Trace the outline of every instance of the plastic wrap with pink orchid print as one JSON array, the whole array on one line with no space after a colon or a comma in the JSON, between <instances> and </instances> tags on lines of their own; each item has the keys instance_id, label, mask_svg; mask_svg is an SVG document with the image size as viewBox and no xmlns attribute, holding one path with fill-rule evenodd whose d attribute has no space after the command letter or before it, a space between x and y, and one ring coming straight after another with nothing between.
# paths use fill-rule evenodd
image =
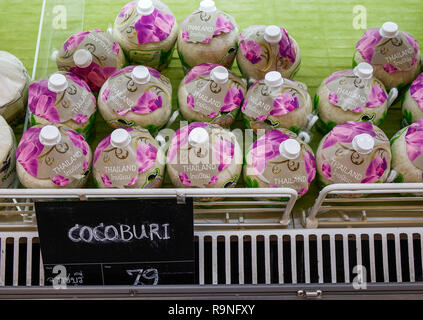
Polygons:
<instances>
[{"instance_id":1,"label":"plastic wrap with pink orchid print","mask_svg":"<svg viewBox=\"0 0 423 320\"><path fill-rule=\"evenodd\" d=\"M242 164L235 164L235 151L240 152L238 147L235 146L236 141L234 141L227 131L218 126L200 122L195 122L176 131L176 132L171 142L167 157L167 163L169 175L172 181L175 186L190 187L225 188L235 186L241 172ZM210 142L213 141L213 145L206 145L197 148L189 145L189 135L195 128L202 128L207 130L209 134ZM200 157L202 161L197 163Z\"/></svg>"},{"instance_id":2,"label":"plastic wrap with pink orchid print","mask_svg":"<svg viewBox=\"0 0 423 320\"><path fill-rule=\"evenodd\" d=\"M269 87L264 80L257 81L249 89L246 95L243 106L241 108L242 114L247 126L255 131L262 130L268 131L279 128L286 128L298 134L303 130L308 131L307 126L309 117L313 110L313 105L306 86L299 82L284 78L283 85L278 87Z\"/></svg>"},{"instance_id":3,"label":"plastic wrap with pink orchid print","mask_svg":"<svg viewBox=\"0 0 423 320\"><path fill-rule=\"evenodd\" d=\"M423 168L423 159L421 159L423 152L423 119L420 119L419 121L410 125L405 136L406 148L407 153L409 160L415 164L418 168Z\"/></svg>"},{"instance_id":4,"label":"plastic wrap with pink orchid print","mask_svg":"<svg viewBox=\"0 0 423 320\"><path fill-rule=\"evenodd\" d=\"M24 133L18 146L16 154L18 163L27 174L33 178L28 178L18 167L18 175L21 182L26 188L38 188L39 184L37 183L38 179L42 185L46 186L42 181L49 180L53 183L49 187L81 187L84 182L87 178L91 162L91 152L88 144L82 136L76 132L66 127L59 125L58 127L62 135L62 140L57 146L47 147L40 142L39 136L43 126L38 126L30 128ZM66 169L69 163L73 164L75 169L70 176L68 175ZM63 165L58 165L53 169L51 165L46 162L56 161L55 162Z\"/></svg>"},{"instance_id":5,"label":"plastic wrap with pink orchid print","mask_svg":"<svg viewBox=\"0 0 423 320\"><path fill-rule=\"evenodd\" d=\"M202 64L195 67L189 72L180 86L178 96L179 107L183 117L190 122L210 122L219 125L224 128L228 128L235 120L240 110L246 91L246 86L243 80L239 77L231 72L229 72L229 82L222 85L213 82L210 75L212 70L220 65L212 64Z\"/></svg>"},{"instance_id":6,"label":"plastic wrap with pink orchid print","mask_svg":"<svg viewBox=\"0 0 423 320\"><path fill-rule=\"evenodd\" d=\"M259 80L263 78L267 72L273 71L277 71L287 78L292 78L298 70L300 62L299 48L295 41L284 28L280 28L282 36L278 43L271 43L265 40L265 31L268 26L262 25L254 25L245 29L238 37L240 41L240 49L237 56L237 61L243 76L251 82Z\"/></svg>"},{"instance_id":7,"label":"plastic wrap with pink orchid print","mask_svg":"<svg viewBox=\"0 0 423 320\"><path fill-rule=\"evenodd\" d=\"M422 73L415 79L410 88L410 94L412 98L416 101L421 111L423 111L423 73Z\"/></svg>"},{"instance_id":8,"label":"plastic wrap with pink orchid print","mask_svg":"<svg viewBox=\"0 0 423 320\"><path fill-rule=\"evenodd\" d=\"M118 43L112 39L111 35L98 29L81 32L71 36L65 42L57 55L56 60L59 70L64 71L68 71L78 76L84 80L93 92L99 92L105 81L115 72L120 69L125 63L125 58ZM91 54L92 58L91 64L86 67L78 67L73 60L73 56L78 49L88 50Z\"/></svg>"},{"instance_id":9,"label":"plastic wrap with pink orchid print","mask_svg":"<svg viewBox=\"0 0 423 320\"><path fill-rule=\"evenodd\" d=\"M343 103L351 104L351 92L356 91L355 96L362 97L365 92L367 96L367 101L363 102L364 101L356 99L355 108L350 108L347 110L356 113L362 113L364 107L369 108L376 108L381 106L387 101L387 95L385 90L381 86L381 84L377 83L373 84L367 95L367 91L363 88L359 88L348 84L348 79L354 79L354 73L351 69L349 70L339 71L334 73L325 80L325 84L329 90L328 100L333 105L343 107ZM338 90L341 86L340 81L345 89L347 85L349 90ZM335 92L341 92L340 95ZM345 92L350 92L347 94L343 93Z\"/></svg>"},{"instance_id":10,"label":"plastic wrap with pink orchid print","mask_svg":"<svg viewBox=\"0 0 423 320\"><path fill-rule=\"evenodd\" d=\"M322 141L317 152L317 165L321 180L324 185L331 183L369 183L384 182L390 169L391 155L389 141L383 131L370 123L364 122L348 122L336 126ZM356 151L352 145L354 138L361 134L367 134L375 139L375 148L368 154L362 154Z\"/></svg>"},{"instance_id":11,"label":"plastic wrap with pink orchid print","mask_svg":"<svg viewBox=\"0 0 423 320\"><path fill-rule=\"evenodd\" d=\"M171 101L172 87L169 79L165 77L158 71L152 68L147 67L151 77L147 83L139 84L133 81L132 72L136 66L128 66L116 72L106 81L99 94L98 103L99 110L103 117L110 126L114 128L139 126L149 130L152 134L156 134L158 130L166 124L171 112Z\"/></svg>"},{"instance_id":12,"label":"plastic wrap with pink orchid print","mask_svg":"<svg viewBox=\"0 0 423 320\"><path fill-rule=\"evenodd\" d=\"M76 75L69 73L61 73L67 77L69 90L57 93L49 90L48 85L48 80L43 80L31 83L28 93L28 106L31 113L31 125L55 123L56 124L63 123L70 126L82 134L85 133L89 135L88 129L90 117L91 119L96 111L96 106L97 102L95 97L86 83Z\"/></svg>"},{"instance_id":13,"label":"plastic wrap with pink orchid print","mask_svg":"<svg viewBox=\"0 0 423 320\"><path fill-rule=\"evenodd\" d=\"M357 42L356 48L364 61L374 65L382 65L386 73L390 74L394 74L400 71L407 71L417 63L420 58L418 54L419 52L418 44L417 40L408 33L400 31L397 37L391 39L382 37L379 29L368 29L364 34L362 38ZM385 57L388 53L392 57L398 56L398 58L390 59L391 63L389 63ZM392 49L390 50L382 50L384 46ZM402 52L400 56L396 54L397 51ZM408 52L409 50L411 52L405 55L404 52Z\"/></svg>"},{"instance_id":14,"label":"plastic wrap with pink orchid print","mask_svg":"<svg viewBox=\"0 0 423 320\"><path fill-rule=\"evenodd\" d=\"M120 149L114 147L111 143L111 136L106 137L100 142L95 151L93 164L94 166L94 177L102 180L104 188L126 188L131 187L156 188L160 186L162 181L161 175L164 167L164 165L157 163L159 150L154 141L147 131L130 128L126 128L132 137L132 142L125 148ZM115 172L110 172L109 167L116 168ZM135 141L141 141L142 139L143 143L132 143Z\"/></svg>"},{"instance_id":15,"label":"plastic wrap with pink orchid print","mask_svg":"<svg viewBox=\"0 0 423 320\"><path fill-rule=\"evenodd\" d=\"M213 38L222 34L228 33L235 29L235 26L225 14L218 10L211 13L202 13L207 15L206 19L201 15L199 11L194 12L193 14L184 19L181 25L181 37L184 42L198 42L207 44L211 42Z\"/></svg>"},{"instance_id":16,"label":"plastic wrap with pink orchid print","mask_svg":"<svg viewBox=\"0 0 423 320\"><path fill-rule=\"evenodd\" d=\"M310 184L314 179L316 175L316 167L315 158L311 148L307 145L297 140L300 143L302 152L299 158L292 160L286 159L280 153L280 147L283 142L289 139L297 139L295 134L285 129L278 129L267 132L266 134L255 141L247 157L247 165L243 172L247 187L252 188L264 187L267 188L290 188L296 190L300 197L308 192Z\"/></svg>"}]
</instances>

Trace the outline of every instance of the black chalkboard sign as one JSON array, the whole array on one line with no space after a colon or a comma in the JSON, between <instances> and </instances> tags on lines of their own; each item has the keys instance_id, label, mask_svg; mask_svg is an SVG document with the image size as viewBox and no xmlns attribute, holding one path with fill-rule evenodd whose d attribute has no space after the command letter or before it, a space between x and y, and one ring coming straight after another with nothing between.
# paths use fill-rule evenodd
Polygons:
<instances>
[{"instance_id":1,"label":"black chalkboard sign","mask_svg":"<svg viewBox=\"0 0 423 320\"><path fill-rule=\"evenodd\" d=\"M172 284L193 284L195 280L193 228L193 200L188 198L184 204L177 204L176 199L153 199L131 200L39 202L35 204L42 256L47 284L88 285L149 285ZM59 276L62 280L56 281Z\"/></svg>"}]
</instances>

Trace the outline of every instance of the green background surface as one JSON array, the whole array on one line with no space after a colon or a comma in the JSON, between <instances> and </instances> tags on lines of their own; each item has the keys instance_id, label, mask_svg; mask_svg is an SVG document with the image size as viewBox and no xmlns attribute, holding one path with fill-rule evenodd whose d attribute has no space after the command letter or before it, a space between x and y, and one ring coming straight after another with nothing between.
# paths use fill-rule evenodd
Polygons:
<instances>
[{"instance_id":1,"label":"green background surface","mask_svg":"<svg viewBox=\"0 0 423 320\"><path fill-rule=\"evenodd\" d=\"M251 25L260 24L274 24L284 27L298 42L301 50L302 60L301 69L294 79L306 83L312 97L323 79L335 71L351 68L355 45L365 30L353 28L353 19L359 13L354 13L354 8L365 9L367 28L377 28L387 21L393 21L399 24L400 29L412 34L422 45L423 41L423 0L397 0L393 1L381 0L372 1L366 0L357 1L301 0L284 1L270 0L239 0L225 1L217 0L216 4L222 10L234 16L241 30ZM44 77L55 71L55 66L49 57L72 33L97 28L105 30L113 24L115 18L127 1L117 0L46 0L36 79ZM29 74L33 75L33 67L43 2L42 0L0 0L0 50L8 51L17 56L25 65ZM173 105L176 109L176 100L177 88L184 75L176 51L171 64L163 73L171 79L173 86ZM165 0L179 22L199 6L199 1ZM401 128L401 116L399 102L389 110L386 120L381 127L387 134L389 138ZM53 23L57 6L65 6L67 15L66 30L55 30ZM315 181L309 193L296 205L298 210L312 205L319 191ZM96 138L92 144L92 148L111 131L99 115L96 126ZM312 146L315 151L322 136L313 130ZM18 139L22 130L22 125L16 129ZM244 127L239 119L235 127ZM233 71L240 73L235 64ZM171 187L167 179L166 187Z\"/></svg>"}]
</instances>

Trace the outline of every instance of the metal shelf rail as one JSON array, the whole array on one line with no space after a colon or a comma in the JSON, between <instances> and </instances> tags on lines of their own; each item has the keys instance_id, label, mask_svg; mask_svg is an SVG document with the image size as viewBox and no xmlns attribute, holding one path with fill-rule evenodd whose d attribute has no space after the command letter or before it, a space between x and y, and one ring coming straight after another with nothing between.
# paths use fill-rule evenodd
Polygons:
<instances>
[{"instance_id":1,"label":"metal shelf rail","mask_svg":"<svg viewBox=\"0 0 423 320\"><path fill-rule=\"evenodd\" d=\"M309 209L308 216L303 212L303 225L307 228L334 228L357 227L410 227L423 226L423 183L402 183L400 184L336 184L325 187L318 196L313 207Z\"/></svg>"}]
</instances>

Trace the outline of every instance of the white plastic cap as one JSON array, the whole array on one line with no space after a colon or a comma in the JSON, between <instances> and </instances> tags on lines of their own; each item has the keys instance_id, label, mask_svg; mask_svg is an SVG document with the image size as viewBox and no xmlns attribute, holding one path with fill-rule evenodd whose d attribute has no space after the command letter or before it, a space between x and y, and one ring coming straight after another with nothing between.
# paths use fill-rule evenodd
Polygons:
<instances>
[{"instance_id":1,"label":"white plastic cap","mask_svg":"<svg viewBox=\"0 0 423 320\"><path fill-rule=\"evenodd\" d=\"M132 140L130 134L124 129L117 129L113 131L111 135L111 144L113 147L120 148L124 148L128 146Z\"/></svg>"},{"instance_id":2,"label":"white plastic cap","mask_svg":"<svg viewBox=\"0 0 423 320\"><path fill-rule=\"evenodd\" d=\"M52 75L51 75L48 81L48 88L50 91L58 93L61 92L65 91L68 87L68 82L65 76L61 74L57 73Z\"/></svg>"},{"instance_id":3,"label":"white plastic cap","mask_svg":"<svg viewBox=\"0 0 423 320\"><path fill-rule=\"evenodd\" d=\"M189 135L188 140L188 141L191 146L200 146L206 144L209 140L209 135L206 129L202 128L194 128Z\"/></svg>"},{"instance_id":4,"label":"white plastic cap","mask_svg":"<svg viewBox=\"0 0 423 320\"><path fill-rule=\"evenodd\" d=\"M300 155L301 148L300 144L297 140L293 139L287 139L280 144L279 150L281 155L286 158L290 160L292 160L297 159Z\"/></svg>"},{"instance_id":5,"label":"white plastic cap","mask_svg":"<svg viewBox=\"0 0 423 320\"><path fill-rule=\"evenodd\" d=\"M265 82L268 86L273 87L277 87L282 86L284 82L282 77L281 73L280 73L276 71L270 71L272 72L268 72L265 76Z\"/></svg>"},{"instance_id":6,"label":"white plastic cap","mask_svg":"<svg viewBox=\"0 0 423 320\"><path fill-rule=\"evenodd\" d=\"M150 73L147 67L143 66L138 66L134 68L131 75L134 82L138 83L139 84L145 84L149 82L151 77Z\"/></svg>"},{"instance_id":7,"label":"white plastic cap","mask_svg":"<svg viewBox=\"0 0 423 320\"><path fill-rule=\"evenodd\" d=\"M386 38L393 38L397 36L399 32L399 29L397 24L393 22L387 22L383 24L379 31L380 35Z\"/></svg>"},{"instance_id":8,"label":"white plastic cap","mask_svg":"<svg viewBox=\"0 0 423 320\"><path fill-rule=\"evenodd\" d=\"M153 13L155 8L151 0L139 0L137 6L137 11L139 14L144 16L149 15Z\"/></svg>"},{"instance_id":9,"label":"white plastic cap","mask_svg":"<svg viewBox=\"0 0 423 320\"><path fill-rule=\"evenodd\" d=\"M268 43L278 43L281 41L282 37L282 33L281 29L277 26L273 25L266 27L265 31L264 38Z\"/></svg>"},{"instance_id":10,"label":"white plastic cap","mask_svg":"<svg viewBox=\"0 0 423 320\"><path fill-rule=\"evenodd\" d=\"M362 62L355 67L354 72L355 75L362 79L371 79L373 75L373 67L369 64L365 62Z\"/></svg>"},{"instance_id":11,"label":"white plastic cap","mask_svg":"<svg viewBox=\"0 0 423 320\"><path fill-rule=\"evenodd\" d=\"M76 65L77 66L81 68L86 68L90 66L92 62L93 58L91 52L85 49L79 49L74 53L73 58L73 59Z\"/></svg>"},{"instance_id":12,"label":"white plastic cap","mask_svg":"<svg viewBox=\"0 0 423 320\"><path fill-rule=\"evenodd\" d=\"M214 1L212 0L204 0L200 3L200 7L199 10L205 12L215 12L217 9Z\"/></svg>"},{"instance_id":13,"label":"white plastic cap","mask_svg":"<svg viewBox=\"0 0 423 320\"><path fill-rule=\"evenodd\" d=\"M362 154L366 154L370 153L373 149L375 144L375 141L373 137L368 134L361 134L356 136L355 136L352 142L353 149L359 153Z\"/></svg>"},{"instance_id":14,"label":"white plastic cap","mask_svg":"<svg viewBox=\"0 0 423 320\"><path fill-rule=\"evenodd\" d=\"M61 135L59 130L57 127L50 125L46 125L48 126L43 127L41 131L39 136L39 140L43 145L48 146L54 146L61 142Z\"/></svg>"},{"instance_id":15,"label":"white plastic cap","mask_svg":"<svg viewBox=\"0 0 423 320\"><path fill-rule=\"evenodd\" d=\"M210 76L213 81L219 84L224 84L228 82L229 78L229 74L228 70L224 67L222 66L218 66L211 71Z\"/></svg>"}]
</instances>

